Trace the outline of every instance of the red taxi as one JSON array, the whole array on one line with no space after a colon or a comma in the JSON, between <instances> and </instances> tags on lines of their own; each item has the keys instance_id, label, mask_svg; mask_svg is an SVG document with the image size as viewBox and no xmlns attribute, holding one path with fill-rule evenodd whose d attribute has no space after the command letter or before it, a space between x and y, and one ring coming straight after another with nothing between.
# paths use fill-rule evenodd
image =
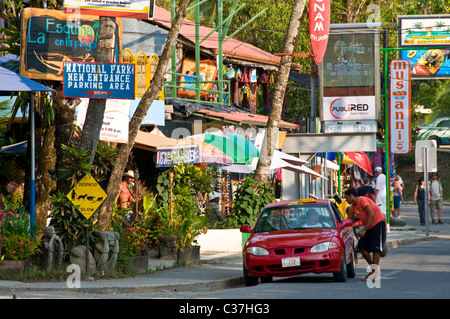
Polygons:
<instances>
[{"instance_id":1,"label":"red taxi","mask_svg":"<svg viewBox=\"0 0 450 319\"><path fill-rule=\"evenodd\" d=\"M335 281L344 282L349 278L355 278L352 222L343 218L337 206L329 200L307 199L301 199L297 201L281 202L269 204L262 210L253 228L249 225L243 225L240 230L244 233L252 233L244 245L243 254L243 268L245 284L249 286L258 284L259 278L264 282L271 281L273 277L285 277L308 273L332 273Z\"/></svg>"}]
</instances>

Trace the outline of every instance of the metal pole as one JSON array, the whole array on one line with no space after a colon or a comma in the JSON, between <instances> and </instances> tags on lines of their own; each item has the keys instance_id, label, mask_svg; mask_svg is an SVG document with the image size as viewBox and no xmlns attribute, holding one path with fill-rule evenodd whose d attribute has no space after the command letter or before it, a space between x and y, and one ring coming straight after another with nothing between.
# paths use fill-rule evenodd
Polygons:
<instances>
[{"instance_id":1,"label":"metal pole","mask_svg":"<svg viewBox=\"0 0 450 319\"><path fill-rule=\"evenodd\" d=\"M195 0L195 54L195 69L196 67L195 76L195 83L196 91L195 89L196 97L196 101L200 101L201 92L200 91L200 50L199 27L200 23L199 19L200 13L200 9L198 4L199 0Z\"/></svg>"},{"instance_id":2,"label":"metal pole","mask_svg":"<svg viewBox=\"0 0 450 319\"><path fill-rule=\"evenodd\" d=\"M427 147L423 147L423 167L425 187L425 197L424 202L425 200L425 214L426 232L426 236L429 236L429 211L428 206L429 208L428 197L429 192L428 194L429 189L428 184L428 161L427 163L428 155L428 151Z\"/></svg>"},{"instance_id":3,"label":"metal pole","mask_svg":"<svg viewBox=\"0 0 450 319\"><path fill-rule=\"evenodd\" d=\"M35 233L35 129L34 106L34 96L31 92L30 110L31 140L31 168L30 191L30 225L31 233L34 239Z\"/></svg>"},{"instance_id":4,"label":"metal pole","mask_svg":"<svg viewBox=\"0 0 450 319\"><path fill-rule=\"evenodd\" d=\"M171 61L171 67L172 79L171 84L172 82L172 87L171 94L172 98L176 98L177 96L177 89L176 84L177 86L176 77L176 43L175 45L172 52ZM175 0L171 0L171 25L173 22L173 20L175 16Z\"/></svg>"},{"instance_id":5,"label":"metal pole","mask_svg":"<svg viewBox=\"0 0 450 319\"><path fill-rule=\"evenodd\" d=\"M224 32L222 24L223 24L223 4L222 0L218 0L218 25L220 26L218 30L219 39L218 40L218 66L217 64L218 70L218 88L217 88L219 92L219 104L223 104L224 99L223 88L223 49L222 45L223 45Z\"/></svg>"},{"instance_id":6,"label":"metal pole","mask_svg":"<svg viewBox=\"0 0 450 319\"><path fill-rule=\"evenodd\" d=\"M86 224L86 249L85 253L86 263L86 277L88 280L90 276L89 267L89 226L90 225Z\"/></svg>"}]
</instances>

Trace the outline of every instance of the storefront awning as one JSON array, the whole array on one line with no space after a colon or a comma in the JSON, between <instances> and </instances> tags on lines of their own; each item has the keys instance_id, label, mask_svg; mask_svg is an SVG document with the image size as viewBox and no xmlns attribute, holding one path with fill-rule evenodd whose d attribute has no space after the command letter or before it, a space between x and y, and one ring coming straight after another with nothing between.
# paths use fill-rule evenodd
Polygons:
<instances>
[{"instance_id":1,"label":"storefront awning","mask_svg":"<svg viewBox=\"0 0 450 319\"><path fill-rule=\"evenodd\" d=\"M152 131L151 133L139 131L135 139L134 143L134 147L142 149L156 152L158 147L172 147L177 144L177 140L170 138Z\"/></svg>"},{"instance_id":2,"label":"storefront awning","mask_svg":"<svg viewBox=\"0 0 450 319\"><path fill-rule=\"evenodd\" d=\"M262 126L266 126L268 121L268 116L248 113L238 112L226 112L228 113L221 112L217 112L205 109L201 109L193 113L193 115L199 116L220 121L224 121L231 122L237 125L248 124L252 124ZM279 126L281 128L300 130L300 125L292 123L281 120Z\"/></svg>"}]
</instances>

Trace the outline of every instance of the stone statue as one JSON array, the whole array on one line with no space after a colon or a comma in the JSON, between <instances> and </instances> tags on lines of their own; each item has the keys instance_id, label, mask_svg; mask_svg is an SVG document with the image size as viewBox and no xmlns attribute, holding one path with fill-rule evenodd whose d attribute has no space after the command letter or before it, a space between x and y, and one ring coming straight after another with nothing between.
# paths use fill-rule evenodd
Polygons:
<instances>
[{"instance_id":1,"label":"stone statue","mask_svg":"<svg viewBox=\"0 0 450 319\"><path fill-rule=\"evenodd\" d=\"M97 269L101 271L108 270L114 270L117 262L119 250L119 235L117 232L105 231L94 231L92 234L99 237L100 241L96 242L94 250L94 258L96 262Z\"/></svg>"},{"instance_id":2,"label":"stone statue","mask_svg":"<svg viewBox=\"0 0 450 319\"><path fill-rule=\"evenodd\" d=\"M86 275L86 246L82 245L80 245L73 248L72 249L70 253L70 261L69 259L70 264L75 264L79 265L82 274ZM91 253L89 249L88 250L89 270L89 274L91 274L95 272L96 271L96 267L95 260Z\"/></svg>"},{"instance_id":3,"label":"stone statue","mask_svg":"<svg viewBox=\"0 0 450 319\"><path fill-rule=\"evenodd\" d=\"M44 253L44 258L45 258L44 262L45 270L50 272L53 268L57 271L60 271L62 265L64 248L61 239L56 234L54 227L48 226L44 231L43 243Z\"/></svg>"}]
</instances>

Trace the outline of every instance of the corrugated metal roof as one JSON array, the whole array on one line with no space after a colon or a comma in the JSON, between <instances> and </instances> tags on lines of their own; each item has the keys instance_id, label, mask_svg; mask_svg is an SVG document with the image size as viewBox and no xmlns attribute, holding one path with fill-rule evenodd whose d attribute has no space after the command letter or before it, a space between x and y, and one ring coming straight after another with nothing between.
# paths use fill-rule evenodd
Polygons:
<instances>
[{"instance_id":1,"label":"corrugated metal roof","mask_svg":"<svg viewBox=\"0 0 450 319\"><path fill-rule=\"evenodd\" d=\"M194 114L199 113L208 117L215 118L219 120L223 120L230 121L234 122L238 124L244 124L267 125L268 120L268 116L262 115L254 114L239 112L227 112L229 113L216 112L206 109L202 109L195 112ZM300 125L280 120L280 127L285 128L300 129Z\"/></svg>"},{"instance_id":2,"label":"corrugated metal roof","mask_svg":"<svg viewBox=\"0 0 450 319\"><path fill-rule=\"evenodd\" d=\"M278 67L280 62L280 57L274 55L250 44L231 38L222 45L224 57L225 56L231 59L245 60ZM165 9L155 6L155 13L152 22L169 29L171 26L171 13ZM193 43L195 43L195 24L192 20L185 19L180 29L179 35ZM218 39L219 37L217 32L213 32L206 40L201 43L201 47L207 49L215 51L218 49ZM199 38L201 40L211 32L211 28L200 26L199 29ZM292 68L300 70L301 66L293 63Z\"/></svg>"}]
</instances>

